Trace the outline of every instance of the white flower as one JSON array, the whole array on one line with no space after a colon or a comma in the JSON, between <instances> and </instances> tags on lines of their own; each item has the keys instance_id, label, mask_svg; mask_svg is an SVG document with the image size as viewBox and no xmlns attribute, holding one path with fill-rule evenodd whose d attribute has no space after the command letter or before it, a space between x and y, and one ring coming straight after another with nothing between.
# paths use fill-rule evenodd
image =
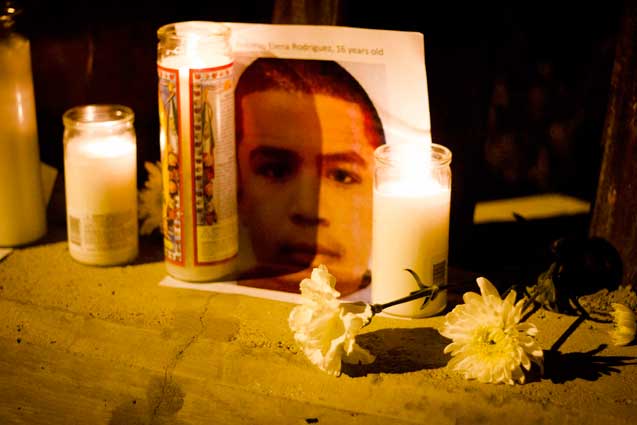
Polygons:
<instances>
[{"instance_id":1,"label":"white flower","mask_svg":"<svg viewBox=\"0 0 637 425\"><path fill-rule=\"evenodd\" d=\"M450 369L462 373L465 379L474 379L486 383L524 383L525 377L523 369L530 370L532 362L543 366L543 351L534 338L538 329L532 324L520 322L524 300L515 303L516 294L512 290L503 301L497 290L487 279L480 277L477 281L482 295L471 292L464 294L464 304L456 306L447 316L441 334L453 341L443 350L453 356L448 365Z\"/></svg>"},{"instance_id":2,"label":"white flower","mask_svg":"<svg viewBox=\"0 0 637 425\"><path fill-rule=\"evenodd\" d=\"M610 333L614 344L618 346L622 346L630 344L635 338L637 330L637 320L635 314L631 309L620 303L612 303L614 311L612 312L614 325Z\"/></svg>"},{"instance_id":3,"label":"white flower","mask_svg":"<svg viewBox=\"0 0 637 425\"><path fill-rule=\"evenodd\" d=\"M366 350L356 344L355 338L362 327L369 323L373 315L370 305L362 303L341 303L338 299L340 293L334 289L335 285L335 278L328 271L327 266L321 265L312 271L310 279L305 279L300 283L302 303L292 310L288 320L289 325L293 332L295 339L311 362L331 375L339 375L341 371L341 360L347 363L370 363L374 361L374 356Z\"/></svg>"},{"instance_id":4,"label":"white flower","mask_svg":"<svg viewBox=\"0 0 637 425\"><path fill-rule=\"evenodd\" d=\"M161 226L162 220L162 181L161 162L154 164L146 161L144 165L148 173L148 178L145 183L144 187L139 193L139 217L143 222L139 233L143 235L148 235L156 228L162 230Z\"/></svg>"}]
</instances>

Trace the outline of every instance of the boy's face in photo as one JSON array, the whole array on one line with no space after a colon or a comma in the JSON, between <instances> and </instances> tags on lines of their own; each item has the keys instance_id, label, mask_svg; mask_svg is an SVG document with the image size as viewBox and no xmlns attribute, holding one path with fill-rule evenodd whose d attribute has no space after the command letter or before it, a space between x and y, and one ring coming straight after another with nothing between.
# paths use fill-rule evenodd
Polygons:
<instances>
[{"instance_id":1,"label":"boy's face in photo","mask_svg":"<svg viewBox=\"0 0 637 425\"><path fill-rule=\"evenodd\" d=\"M242 218L250 228L250 237L255 255L260 262L293 265L298 268L325 264L337 278L338 289L344 294L352 292L358 288L367 269L371 247L371 210L374 142L370 141L364 127L365 118L359 105L339 98L318 94L290 93L273 89L248 94L241 100L243 138L237 142L241 187L240 205Z\"/></svg>"}]
</instances>

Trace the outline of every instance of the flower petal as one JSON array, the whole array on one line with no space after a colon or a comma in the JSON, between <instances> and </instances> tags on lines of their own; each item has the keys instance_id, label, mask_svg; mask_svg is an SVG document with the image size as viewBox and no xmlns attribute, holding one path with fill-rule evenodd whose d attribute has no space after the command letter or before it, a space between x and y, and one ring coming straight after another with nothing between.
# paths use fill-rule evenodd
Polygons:
<instances>
[{"instance_id":1,"label":"flower petal","mask_svg":"<svg viewBox=\"0 0 637 425\"><path fill-rule=\"evenodd\" d=\"M480 288L481 293L483 297L491 295L500 299L499 293L493 284L487 279L483 277L477 277L477 283Z\"/></svg>"},{"instance_id":2,"label":"flower petal","mask_svg":"<svg viewBox=\"0 0 637 425\"><path fill-rule=\"evenodd\" d=\"M628 345L634 341L637 333L637 319L635 314L631 309L624 305L619 303L612 303L613 311L613 328L610 332L611 337L614 345L619 346L623 346Z\"/></svg>"},{"instance_id":3,"label":"flower petal","mask_svg":"<svg viewBox=\"0 0 637 425\"><path fill-rule=\"evenodd\" d=\"M370 305L363 303L341 303L339 299L340 293L334 289L336 281L325 266L321 265L313 270L310 279L304 279L300 284L302 303L292 309L288 318L289 327L294 333L294 338L310 361L318 367L331 375L339 375L341 371L341 362L368 363L374 361L374 356L366 350L356 344L355 339L361 328L368 324L371 320L373 313Z\"/></svg>"},{"instance_id":4,"label":"flower petal","mask_svg":"<svg viewBox=\"0 0 637 425\"><path fill-rule=\"evenodd\" d=\"M456 306L445 318L440 334L452 340L444 349L444 353L450 353L452 357L448 364L449 368L462 374L465 379L473 379L487 383L505 383L511 385L525 382L525 371L531 370L532 362L542 366L543 352L534 338L538 331L534 325L525 323L520 324L523 301L516 302L516 294L512 290L503 301L493 284L485 278L481 277L476 280L480 289L480 294L469 292L463 295L464 304Z\"/></svg>"}]
</instances>

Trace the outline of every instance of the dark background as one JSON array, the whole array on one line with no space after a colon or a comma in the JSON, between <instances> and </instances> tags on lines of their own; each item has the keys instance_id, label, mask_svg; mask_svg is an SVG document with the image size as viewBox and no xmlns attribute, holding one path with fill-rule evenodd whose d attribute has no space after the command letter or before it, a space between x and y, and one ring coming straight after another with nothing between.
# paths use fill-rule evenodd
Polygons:
<instances>
[{"instance_id":1,"label":"dark background","mask_svg":"<svg viewBox=\"0 0 637 425\"><path fill-rule=\"evenodd\" d=\"M601 139L615 47L623 7L620 1L574 5L557 2L510 2L505 5L488 2L463 3L455 2L371 1L342 0L339 24L349 26L422 32L424 37L433 140L453 150L453 185L451 241L451 263L470 268L496 268L499 262L519 263L525 255L543 255L547 241L568 232L585 232L589 216L507 229L473 227L472 222L473 206L480 200L558 191L593 202L601 158ZM200 20L272 23L274 1L207 1L182 0L165 4L156 1L136 0L107 2L24 0L20 28L31 39L33 69L41 156L44 161L62 170L62 115L67 108L86 103L120 103L131 107L136 115L140 186L146 178L142 162L159 159L156 63L156 30L165 23L187 20Z\"/></svg>"}]
</instances>

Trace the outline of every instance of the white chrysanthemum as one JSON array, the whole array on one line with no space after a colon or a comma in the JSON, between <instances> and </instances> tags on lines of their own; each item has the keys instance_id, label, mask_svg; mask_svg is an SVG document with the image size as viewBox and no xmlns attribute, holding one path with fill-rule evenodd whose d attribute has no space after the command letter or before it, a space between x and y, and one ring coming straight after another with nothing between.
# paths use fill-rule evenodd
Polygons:
<instances>
[{"instance_id":1,"label":"white chrysanthemum","mask_svg":"<svg viewBox=\"0 0 637 425\"><path fill-rule=\"evenodd\" d=\"M612 311L614 326L610 333L614 344L618 346L622 346L630 344L635 338L637 330L637 320L635 314L631 309L624 305L619 303L612 303L613 313Z\"/></svg>"},{"instance_id":2,"label":"white chrysanthemum","mask_svg":"<svg viewBox=\"0 0 637 425\"><path fill-rule=\"evenodd\" d=\"M335 285L335 279L323 264L312 270L311 279L305 279L300 283L302 303L292 310L288 320L290 327L294 333L295 339L311 362L331 375L339 375L341 370L341 360L347 363L370 363L374 361L374 356L366 350L356 344L355 338L362 327L369 323L373 315L371 306L363 303L341 303L338 299L340 293L334 289Z\"/></svg>"},{"instance_id":3,"label":"white chrysanthemum","mask_svg":"<svg viewBox=\"0 0 637 425\"><path fill-rule=\"evenodd\" d=\"M162 183L161 162L154 163L145 162L145 167L148 173L148 178L145 183L144 187L139 193L139 204L138 213L139 217L143 222L140 228L140 234L148 235L157 227L161 232L162 214Z\"/></svg>"},{"instance_id":4,"label":"white chrysanthemum","mask_svg":"<svg viewBox=\"0 0 637 425\"><path fill-rule=\"evenodd\" d=\"M512 290L503 301L497 290L487 279L480 277L477 281L482 295L471 292L465 294L463 298L465 303L457 306L447 315L441 334L453 341L445 348L444 353L451 353L452 357L448 365L450 369L462 373L465 379L474 379L486 383L525 383L525 370L530 370L532 363L543 366L543 351L534 338L538 329L532 324L520 322L524 300L515 303L516 294Z\"/></svg>"}]
</instances>

